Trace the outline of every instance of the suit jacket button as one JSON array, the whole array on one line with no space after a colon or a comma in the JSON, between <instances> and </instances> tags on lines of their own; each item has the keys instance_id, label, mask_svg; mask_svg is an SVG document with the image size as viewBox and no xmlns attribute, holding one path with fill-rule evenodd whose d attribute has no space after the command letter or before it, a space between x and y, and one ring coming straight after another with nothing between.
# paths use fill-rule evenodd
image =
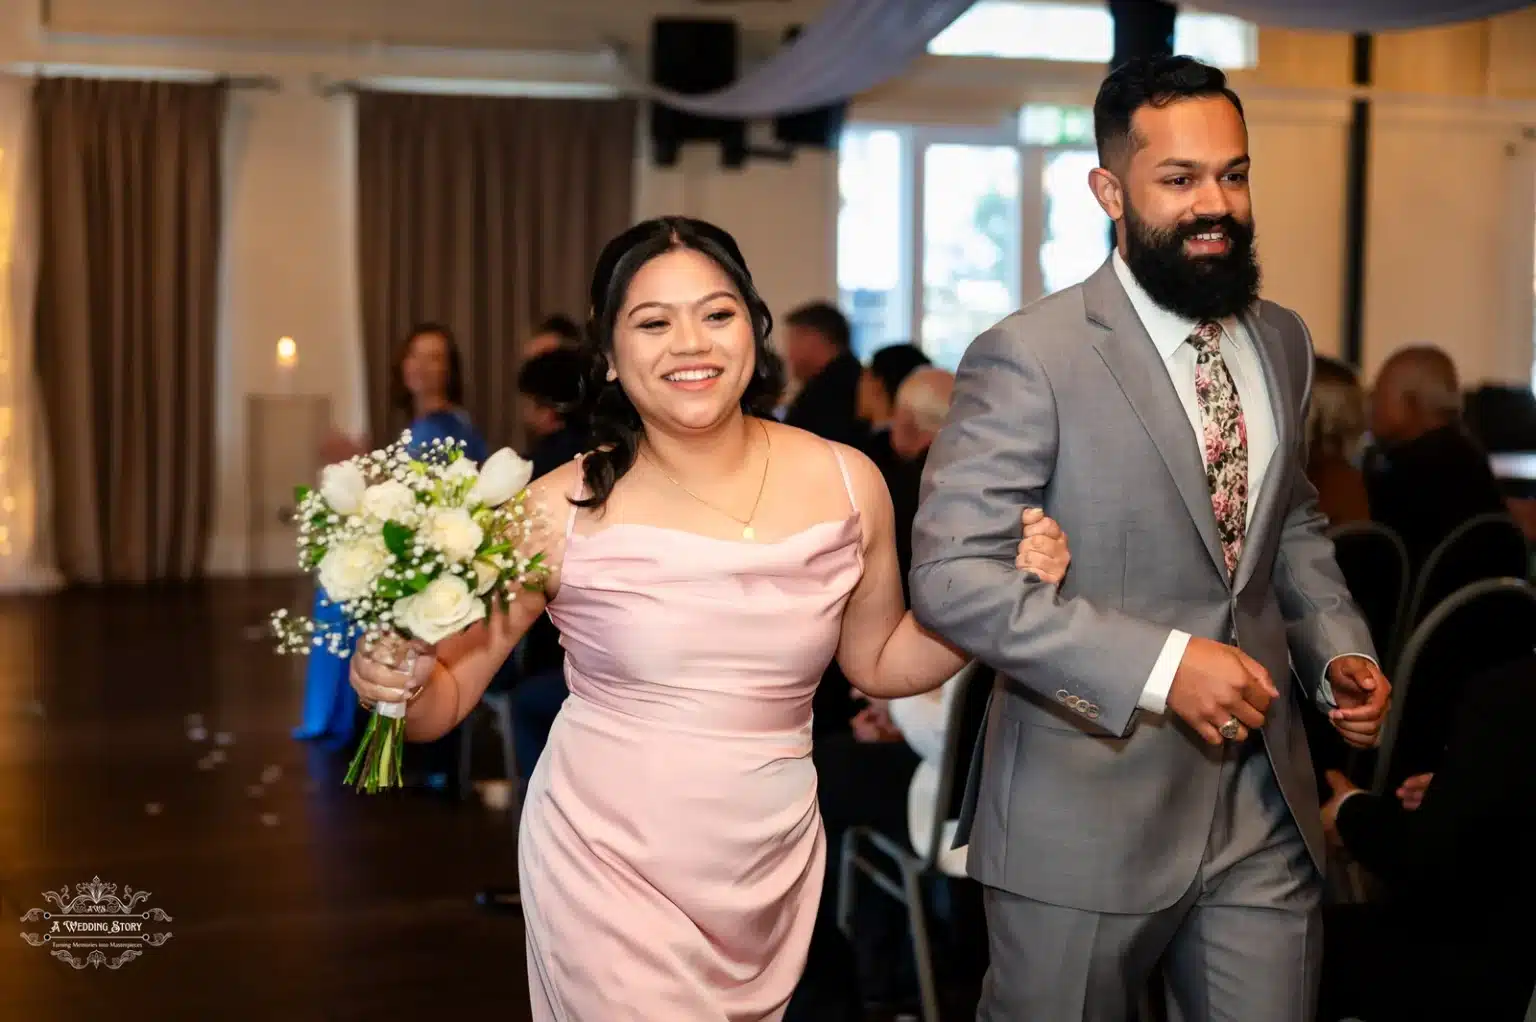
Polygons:
<instances>
[{"instance_id":1,"label":"suit jacket button","mask_svg":"<svg viewBox=\"0 0 1536 1022\"><path fill-rule=\"evenodd\" d=\"M1069 694L1064 688L1056 692L1056 698L1061 702L1066 703L1069 698Z\"/></svg>"},{"instance_id":2,"label":"suit jacket button","mask_svg":"<svg viewBox=\"0 0 1536 1022\"><path fill-rule=\"evenodd\" d=\"M1086 711L1086 716L1090 719L1097 719L1100 714L1099 708L1095 705L1090 704Z\"/></svg>"}]
</instances>

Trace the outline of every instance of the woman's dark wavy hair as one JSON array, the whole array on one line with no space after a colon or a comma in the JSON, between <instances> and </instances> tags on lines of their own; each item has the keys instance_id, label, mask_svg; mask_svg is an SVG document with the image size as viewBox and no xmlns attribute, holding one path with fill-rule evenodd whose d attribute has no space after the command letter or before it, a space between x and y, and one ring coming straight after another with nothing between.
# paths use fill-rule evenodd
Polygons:
<instances>
[{"instance_id":1,"label":"woman's dark wavy hair","mask_svg":"<svg viewBox=\"0 0 1536 1022\"><path fill-rule=\"evenodd\" d=\"M448 373L445 385L445 397L454 408L462 406L464 397L462 355L454 333L446 324L430 321L415 324L396 350L390 372L390 396L391 406L408 417L414 415L414 398L406 387L403 374L403 365L415 341L422 336L436 334L445 339L448 357Z\"/></svg>"},{"instance_id":2,"label":"woman's dark wavy hair","mask_svg":"<svg viewBox=\"0 0 1536 1022\"><path fill-rule=\"evenodd\" d=\"M724 271L744 301L754 331L755 367L740 400L747 414L770 415L784 387L783 364L768 343L773 324L771 312L755 288L748 267L734 238L721 228L701 220L678 216L668 216L642 221L608 242L597 259L590 287L591 314L579 348L585 360L580 398L573 412L587 426L590 453L582 460L586 497L572 501L579 507L602 508L616 484L634 464L644 429L638 412L617 381L607 381L616 324L635 274L649 261L672 250L688 249L709 257Z\"/></svg>"}]
</instances>

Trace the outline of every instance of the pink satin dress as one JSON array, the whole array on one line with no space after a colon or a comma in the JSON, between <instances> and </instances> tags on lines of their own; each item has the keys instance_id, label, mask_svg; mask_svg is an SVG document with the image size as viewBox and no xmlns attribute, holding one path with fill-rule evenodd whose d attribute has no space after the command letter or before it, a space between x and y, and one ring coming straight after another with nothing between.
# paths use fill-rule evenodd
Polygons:
<instances>
[{"instance_id":1,"label":"pink satin dress","mask_svg":"<svg viewBox=\"0 0 1536 1022\"><path fill-rule=\"evenodd\" d=\"M727 541L660 527L616 523L585 535L570 530L559 590L548 611L562 633L569 691L528 787L519 838L519 869L533 1017L538 1022L759 1022L780 1019L805 965L828 853L816 804L816 773L810 756L812 695L839 642L843 609L863 570L861 528L850 486L850 515L814 525L779 542Z\"/></svg>"}]
</instances>

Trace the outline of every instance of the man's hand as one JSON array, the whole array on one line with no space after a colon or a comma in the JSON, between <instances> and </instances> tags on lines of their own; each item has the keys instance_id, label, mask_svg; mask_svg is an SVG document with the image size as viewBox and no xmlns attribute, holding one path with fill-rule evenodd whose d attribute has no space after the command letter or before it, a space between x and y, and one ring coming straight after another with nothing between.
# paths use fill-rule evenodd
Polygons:
<instances>
[{"instance_id":1,"label":"man's hand","mask_svg":"<svg viewBox=\"0 0 1536 1022\"><path fill-rule=\"evenodd\" d=\"M1019 570L1032 573L1045 582L1059 585L1069 567L1071 558L1067 538L1056 521L1048 517L1038 508L1029 508L1022 513L1023 534L1016 556L1016 566Z\"/></svg>"},{"instance_id":2,"label":"man's hand","mask_svg":"<svg viewBox=\"0 0 1536 1022\"><path fill-rule=\"evenodd\" d=\"M1268 707L1279 694L1265 669L1241 650L1200 637L1191 637L1168 693L1167 705L1210 744L1219 745L1224 741L1219 729L1234 716L1240 723L1236 741L1246 740L1250 730L1262 727Z\"/></svg>"},{"instance_id":3,"label":"man's hand","mask_svg":"<svg viewBox=\"0 0 1536 1022\"><path fill-rule=\"evenodd\" d=\"M1346 797L1351 794L1362 790L1338 770L1327 770L1324 775L1332 794L1321 810L1323 826L1328 839L1332 844L1341 846L1342 842L1337 830L1337 817L1340 806Z\"/></svg>"},{"instance_id":4,"label":"man's hand","mask_svg":"<svg viewBox=\"0 0 1536 1022\"><path fill-rule=\"evenodd\" d=\"M1375 747L1390 701L1391 686L1378 667L1367 658L1351 655L1337 658L1328 667L1327 674L1337 708L1329 713L1329 719L1346 743L1357 748L1367 749Z\"/></svg>"},{"instance_id":5,"label":"man's hand","mask_svg":"<svg viewBox=\"0 0 1536 1022\"><path fill-rule=\"evenodd\" d=\"M853 734L858 741L868 743L888 742L902 740L902 736L889 714L888 700L871 700L849 721Z\"/></svg>"},{"instance_id":6,"label":"man's hand","mask_svg":"<svg viewBox=\"0 0 1536 1022\"><path fill-rule=\"evenodd\" d=\"M1425 793L1433 778L1433 773L1424 773L1417 775L1411 776L1402 783L1395 793L1399 799L1404 809L1410 811L1418 809L1422 803Z\"/></svg>"}]
</instances>

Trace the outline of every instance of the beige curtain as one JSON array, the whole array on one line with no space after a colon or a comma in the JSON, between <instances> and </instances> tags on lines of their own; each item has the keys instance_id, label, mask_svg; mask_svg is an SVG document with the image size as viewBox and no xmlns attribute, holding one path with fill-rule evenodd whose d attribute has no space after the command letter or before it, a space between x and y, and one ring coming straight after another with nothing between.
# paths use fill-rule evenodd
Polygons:
<instances>
[{"instance_id":1,"label":"beige curtain","mask_svg":"<svg viewBox=\"0 0 1536 1022\"><path fill-rule=\"evenodd\" d=\"M138 582L189 579L201 573L214 499L214 370L222 198L220 153L227 94L223 85L44 78L33 91L40 175L40 256L36 310L36 348L54 476L54 537L59 568L73 582Z\"/></svg>"},{"instance_id":2,"label":"beige curtain","mask_svg":"<svg viewBox=\"0 0 1536 1022\"><path fill-rule=\"evenodd\" d=\"M387 441L406 423L388 403L393 355L413 323L440 320L454 330L463 350L466 410L492 447L521 442L515 383L519 339L541 316L558 312L584 319L591 268L604 242L628 225L632 212L637 110L634 102L437 96L363 91L357 101L360 292L370 420L376 441Z\"/></svg>"}]
</instances>

